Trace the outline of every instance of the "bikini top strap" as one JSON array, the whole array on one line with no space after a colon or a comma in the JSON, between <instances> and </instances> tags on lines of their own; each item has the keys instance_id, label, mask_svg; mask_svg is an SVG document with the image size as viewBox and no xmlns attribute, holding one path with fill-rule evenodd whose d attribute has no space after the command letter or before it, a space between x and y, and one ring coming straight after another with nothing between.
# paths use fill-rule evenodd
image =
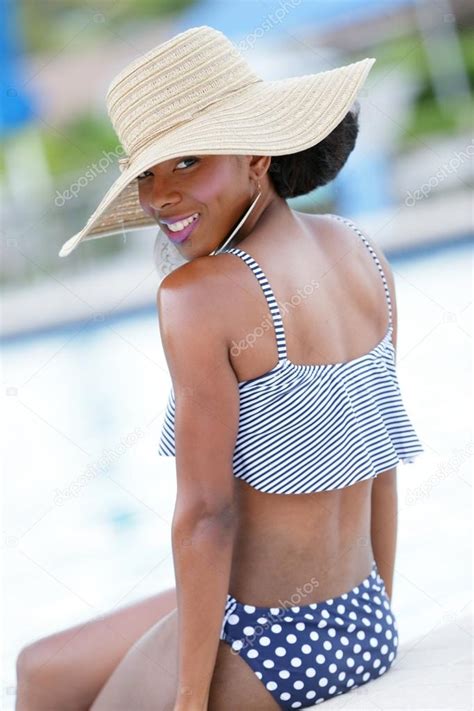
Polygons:
<instances>
[{"instance_id":1,"label":"bikini top strap","mask_svg":"<svg viewBox=\"0 0 474 711\"><path fill-rule=\"evenodd\" d=\"M326 214L330 217L346 224L354 230L362 240L372 255L376 263L382 278L384 286L388 308L389 322L389 329L392 330L392 306L389 288L382 266L374 250L366 238L353 222L346 218L331 214Z\"/></svg>"},{"instance_id":2,"label":"bikini top strap","mask_svg":"<svg viewBox=\"0 0 474 711\"><path fill-rule=\"evenodd\" d=\"M246 252L239 248L235 247L224 250L224 253L231 253L238 256L248 265L255 275L260 284L269 307L273 322L276 338L278 353L278 361L286 359L287 355L286 341L283 324L279 307L267 278L257 261Z\"/></svg>"}]
</instances>

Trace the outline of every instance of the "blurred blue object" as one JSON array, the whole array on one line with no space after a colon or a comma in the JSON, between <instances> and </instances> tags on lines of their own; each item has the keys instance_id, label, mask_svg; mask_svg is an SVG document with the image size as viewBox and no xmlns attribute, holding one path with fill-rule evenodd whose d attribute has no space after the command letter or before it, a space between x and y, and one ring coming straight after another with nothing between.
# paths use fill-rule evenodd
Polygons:
<instances>
[{"instance_id":1,"label":"blurred blue object","mask_svg":"<svg viewBox=\"0 0 474 711\"><path fill-rule=\"evenodd\" d=\"M31 98L22 88L22 75L21 62L23 51L20 28L18 20L18 6L15 0L0 0L0 88L1 92L0 111L0 136L2 137L15 132L25 124L30 122L36 116Z\"/></svg>"},{"instance_id":2,"label":"blurred blue object","mask_svg":"<svg viewBox=\"0 0 474 711\"><path fill-rule=\"evenodd\" d=\"M360 153L355 151L334 181L337 205L341 213L353 215L376 212L395 205L391 191L391 172L390 157L383 152Z\"/></svg>"},{"instance_id":3,"label":"blurred blue object","mask_svg":"<svg viewBox=\"0 0 474 711\"><path fill-rule=\"evenodd\" d=\"M327 26L340 22L354 21L401 6L413 4L413 0L377 0L316 0L268 0L264 2L248 2L248 0L239 0L231 3L226 0L199 0L177 19L178 31L183 31L193 26L207 24L223 32L232 39L239 39L246 34L255 34L260 30L284 35L287 30L301 26L310 27L312 23L315 29L323 29Z\"/></svg>"}]
</instances>

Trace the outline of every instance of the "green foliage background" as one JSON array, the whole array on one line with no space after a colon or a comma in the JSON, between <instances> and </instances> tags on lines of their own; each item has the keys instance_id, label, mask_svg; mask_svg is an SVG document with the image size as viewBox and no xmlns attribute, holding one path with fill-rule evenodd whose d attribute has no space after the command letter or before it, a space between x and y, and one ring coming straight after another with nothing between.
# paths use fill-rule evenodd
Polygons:
<instances>
[{"instance_id":1,"label":"green foliage background","mask_svg":"<svg viewBox=\"0 0 474 711\"><path fill-rule=\"evenodd\" d=\"M60 51L79 34L84 47L104 42L104 32L108 32L113 36L114 32L128 31L135 24L141 24L148 19L157 20L178 14L187 7L194 4L193 0L21 0L19 7L20 20L25 41L29 52ZM82 32L86 27L87 31Z\"/></svg>"}]
</instances>

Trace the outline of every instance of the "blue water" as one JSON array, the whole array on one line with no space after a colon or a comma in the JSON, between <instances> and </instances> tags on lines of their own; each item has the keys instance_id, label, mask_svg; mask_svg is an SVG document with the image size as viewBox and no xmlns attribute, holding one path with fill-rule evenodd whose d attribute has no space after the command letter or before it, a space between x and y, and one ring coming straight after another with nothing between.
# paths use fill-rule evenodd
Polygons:
<instances>
[{"instance_id":1,"label":"blue water","mask_svg":"<svg viewBox=\"0 0 474 711\"><path fill-rule=\"evenodd\" d=\"M175 492L174 459L157 457L157 442L170 382L160 342L156 313L152 310L88 328L78 326L6 344L3 353L5 402L4 495L3 549L4 555L4 708L12 708L15 682L14 661L21 647L38 638L174 585L170 531ZM410 259L391 258L396 281L399 325L397 358L399 377L406 406L427 452L413 464L399 466L399 529L393 605L398 618L401 638L427 632L440 618L460 610L471 598L470 548L472 437L470 428L472 308L472 258L470 245L464 243L455 248L425 251Z\"/></svg>"}]
</instances>

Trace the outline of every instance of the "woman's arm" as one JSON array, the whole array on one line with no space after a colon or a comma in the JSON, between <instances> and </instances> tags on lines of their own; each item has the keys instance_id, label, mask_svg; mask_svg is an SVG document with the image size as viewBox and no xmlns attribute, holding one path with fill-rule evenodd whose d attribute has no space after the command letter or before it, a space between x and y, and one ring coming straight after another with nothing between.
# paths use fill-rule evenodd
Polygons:
<instances>
[{"instance_id":1,"label":"woman's arm","mask_svg":"<svg viewBox=\"0 0 474 711\"><path fill-rule=\"evenodd\" d=\"M174 711L202 711L206 709L220 642L220 636L229 584L238 513L236 503L232 459L239 428L239 395L238 382L230 361L223 288L227 287L226 279L216 278L214 256L205 256L181 266L162 281L156 298L164 352L169 368L175 396L175 428L177 493L172 525L172 544L175 573L178 617L178 666L177 695Z\"/></svg>"},{"instance_id":2,"label":"woman's arm","mask_svg":"<svg viewBox=\"0 0 474 711\"><path fill-rule=\"evenodd\" d=\"M392 599L394 566L396 553L397 527L398 519L397 472L396 467L380 474L373 480L371 500L371 542L375 560L380 574L384 581L387 594L390 600Z\"/></svg>"},{"instance_id":3,"label":"woman's arm","mask_svg":"<svg viewBox=\"0 0 474 711\"><path fill-rule=\"evenodd\" d=\"M392 596L398 521L397 468L397 466L380 474L373 480L371 500L371 539L374 556L380 574L384 581L387 594L391 601ZM395 363L396 357L398 326L398 316L395 283L391 267L381 247L370 242L379 259L387 281L392 307L392 341L395 351Z\"/></svg>"}]
</instances>

